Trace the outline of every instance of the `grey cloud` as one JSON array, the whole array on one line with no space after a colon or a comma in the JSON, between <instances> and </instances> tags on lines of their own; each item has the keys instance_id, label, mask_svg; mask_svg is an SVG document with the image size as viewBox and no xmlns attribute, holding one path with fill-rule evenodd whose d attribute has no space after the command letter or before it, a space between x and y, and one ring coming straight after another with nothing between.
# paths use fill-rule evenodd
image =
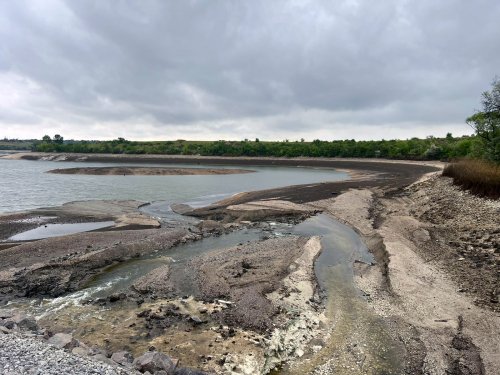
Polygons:
<instances>
[{"instance_id":1,"label":"grey cloud","mask_svg":"<svg viewBox=\"0 0 500 375\"><path fill-rule=\"evenodd\" d=\"M134 137L147 138L193 132L193 138L217 138L222 135L237 139L256 134L276 139L311 134L330 136L329 129L345 128L350 137L379 137L375 127L395 128L402 136L414 137L416 128L440 131L446 127L455 132L467 132L463 119L479 106L479 93L486 89L500 66L500 50L494 47L500 39L500 3L494 0L467 2L456 0L405 2L394 0L382 2L347 0L333 3L329 1L259 1L245 2L223 1L117 1L5 1L0 4L0 99L14 94L7 104L0 104L0 124L7 136L24 128L27 135L57 128L68 134L86 138L111 137L127 128ZM361 133L357 129L375 130Z\"/></svg>"}]
</instances>

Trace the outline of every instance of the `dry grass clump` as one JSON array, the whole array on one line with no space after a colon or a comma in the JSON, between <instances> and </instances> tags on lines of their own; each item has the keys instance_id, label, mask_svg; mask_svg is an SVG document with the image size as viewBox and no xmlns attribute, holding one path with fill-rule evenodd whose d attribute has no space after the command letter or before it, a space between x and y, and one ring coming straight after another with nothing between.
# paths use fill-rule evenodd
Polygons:
<instances>
[{"instance_id":1,"label":"dry grass clump","mask_svg":"<svg viewBox=\"0 0 500 375\"><path fill-rule=\"evenodd\" d=\"M445 167L442 175L453 178L453 183L462 187L477 195L496 199L500 199L500 165L481 160L464 159L450 164Z\"/></svg>"}]
</instances>

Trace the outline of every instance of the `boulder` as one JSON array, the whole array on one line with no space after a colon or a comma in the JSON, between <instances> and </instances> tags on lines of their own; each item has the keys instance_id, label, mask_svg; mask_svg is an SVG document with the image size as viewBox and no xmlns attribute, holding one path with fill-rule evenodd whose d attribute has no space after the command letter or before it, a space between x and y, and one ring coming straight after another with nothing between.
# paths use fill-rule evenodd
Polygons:
<instances>
[{"instance_id":1,"label":"boulder","mask_svg":"<svg viewBox=\"0 0 500 375\"><path fill-rule=\"evenodd\" d=\"M79 356L84 357L88 356L89 352L89 350L82 347L76 347L72 349L72 354L75 355Z\"/></svg>"},{"instance_id":2,"label":"boulder","mask_svg":"<svg viewBox=\"0 0 500 375\"><path fill-rule=\"evenodd\" d=\"M189 318L190 321L195 325L199 325L204 323L204 321L197 316L195 315L191 315Z\"/></svg>"},{"instance_id":3,"label":"boulder","mask_svg":"<svg viewBox=\"0 0 500 375\"><path fill-rule=\"evenodd\" d=\"M38 330L38 326L35 319L31 317L29 317L23 314L17 314L8 319L9 320L13 322L22 330L32 331L36 331Z\"/></svg>"},{"instance_id":4,"label":"boulder","mask_svg":"<svg viewBox=\"0 0 500 375\"><path fill-rule=\"evenodd\" d=\"M4 327L10 330L14 328L16 326L14 322L12 320L8 319L0 319L0 327Z\"/></svg>"},{"instance_id":5,"label":"boulder","mask_svg":"<svg viewBox=\"0 0 500 375\"><path fill-rule=\"evenodd\" d=\"M119 351L121 352L116 352L112 354L111 359L115 362L123 366L128 366L132 364L134 359L131 353L130 353L126 351Z\"/></svg>"},{"instance_id":6,"label":"boulder","mask_svg":"<svg viewBox=\"0 0 500 375\"><path fill-rule=\"evenodd\" d=\"M78 342L75 340L71 334L63 333L57 333L48 339L48 343L51 345L61 349L66 349L70 350L78 346Z\"/></svg>"},{"instance_id":7,"label":"boulder","mask_svg":"<svg viewBox=\"0 0 500 375\"><path fill-rule=\"evenodd\" d=\"M164 370L169 375L173 375L176 367L176 362L166 355L162 353L155 351L151 351L135 359L133 363L135 368L139 371L143 373L147 371L154 373Z\"/></svg>"},{"instance_id":8,"label":"boulder","mask_svg":"<svg viewBox=\"0 0 500 375\"><path fill-rule=\"evenodd\" d=\"M11 310L0 310L0 319L4 319L11 318L14 314L15 313Z\"/></svg>"},{"instance_id":9,"label":"boulder","mask_svg":"<svg viewBox=\"0 0 500 375\"><path fill-rule=\"evenodd\" d=\"M8 334L12 332L7 328L3 326L0 326L0 333L4 334Z\"/></svg>"}]
</instances>

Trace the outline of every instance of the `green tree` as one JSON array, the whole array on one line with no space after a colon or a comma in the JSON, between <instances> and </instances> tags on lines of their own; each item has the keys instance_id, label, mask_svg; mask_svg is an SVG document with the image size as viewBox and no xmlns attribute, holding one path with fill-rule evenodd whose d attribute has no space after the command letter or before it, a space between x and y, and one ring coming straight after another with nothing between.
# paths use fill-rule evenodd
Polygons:
<instances>
[{"instance_id":1,"label":"green tree","mask_svg":"<svg viewBox=\"0 0 500 375\"><path fill-rule=\"evenodd\" d=\"M63 144L63 140L64 141L62 136L58 134L56 134L53 139L54 143L59 144Z\"/></svg>"},{"instance_id":2,"label":"green tree","mask_svg":"<svg viewBox=\"0 0 500 375\"><path fill-rule=\"evenodd\" d=\"M48 135L44 135L42 139L43 142L46 143L51 143L52 141L51 137Z\"/></svg>"},{"instance_id":3,"label":"green tree","mask_svg":"<svg viewBox=\"0 0 500 375\"><path fill-rule=\"evenodd\" d=\"M482 141L484 145L486 158L496 162L500 162L500 80L496 79L493 81L491 91L485 91L482 95L482 102L483 110L477 112L473 115L469 117L466 121L474 130L477 135Z\"/></svg>"}]
</instances>

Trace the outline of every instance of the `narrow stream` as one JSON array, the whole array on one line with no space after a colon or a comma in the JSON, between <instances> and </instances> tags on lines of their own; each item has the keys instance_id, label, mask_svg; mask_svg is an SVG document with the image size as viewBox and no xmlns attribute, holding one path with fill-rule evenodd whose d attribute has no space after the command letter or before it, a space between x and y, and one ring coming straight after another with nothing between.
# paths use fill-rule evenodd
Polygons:
<instances>
[{"instance_id":1,"label":"narrow stream","mask_svg":"<svg viewBox=\"0 0 500 375\"><path fill-rule=\"evenodd\" d=\"M310 236L317 235L321 236L322 251L315 263L315 269L318 282L326 295L326 315L331 323L330 335L324 343L324 347L317 353L300 361L298 366L291 369L286 367L276 373L282 374L321 374L325 373L346 374L401 374L403 369L402 359L404 354L404 348L401 343L393 340L389 334L387 325L369 306L361 291L355 286L353 265L355 261L370 263L374 262L374 258L359 236L354 230L325 214L320 214L297 225L294 229L295 234Z\"/></svg>"}]
</instances>

